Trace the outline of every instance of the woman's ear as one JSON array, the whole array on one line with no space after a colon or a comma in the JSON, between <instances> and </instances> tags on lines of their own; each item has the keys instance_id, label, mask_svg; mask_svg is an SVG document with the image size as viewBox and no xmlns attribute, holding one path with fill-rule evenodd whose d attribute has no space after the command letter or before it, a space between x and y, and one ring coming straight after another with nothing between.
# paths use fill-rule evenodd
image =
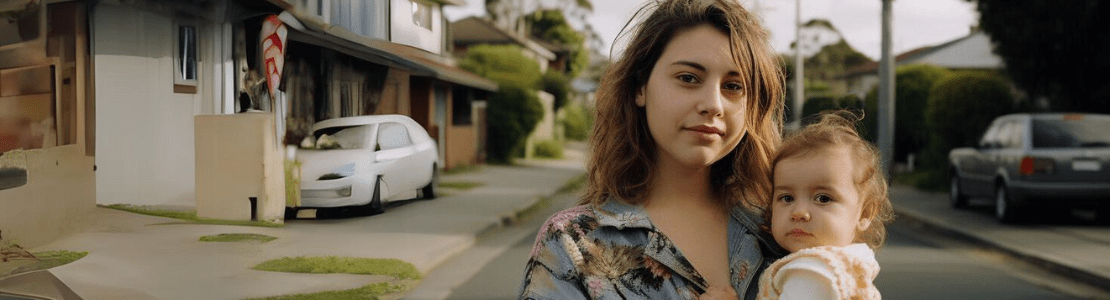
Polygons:
<instances>
[{"instance_id":1,"label":"woman's ear","mask_svg":"<svg viewBox=\"0 0 1110 300\"><path fill-rule=\"evenodd\" d=\"M636 95L635 102L638 107L644 107L646 104L646 100L644 94L644 90L646 89L646 85L639 88Z\"/></svg>"}]
</instances>

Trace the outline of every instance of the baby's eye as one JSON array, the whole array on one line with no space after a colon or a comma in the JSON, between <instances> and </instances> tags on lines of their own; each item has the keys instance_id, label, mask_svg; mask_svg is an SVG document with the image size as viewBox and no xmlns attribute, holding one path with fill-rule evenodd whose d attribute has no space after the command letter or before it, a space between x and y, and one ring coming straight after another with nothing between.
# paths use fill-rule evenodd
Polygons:
<instances>
[{"instance_id":1,"label":"baby's eye","mask_svg":"<svg viewBox=\"0 0 1110 300\"><path fill-rule=\"evenodd\" d=\"M780 195L778 198L778 200L784 202L789 203L794 201L794 197L791 195Z\"/></svg>"},{"instance_id":2,"label":"baby's eye","mask_svg":"<svg viewBox=\"0 0 1110 300\"><path fill-rule=\"evenodd\" d=\"M834 199L827 195L822 194L816 196L815 199L817 201L820 203L828 203L834 201Z\"/></svg>"},{"instance_id":3,"label":"baby's eye","mask_svg":"<svg viewBox=\"0 0 1110 300\"><path fill-rule=\"evenodd\" d=\"M685 83L695 83L699 80L694 75L688 74L681 74L676 77L676 78Z\"/></svg>"}]
</instances>

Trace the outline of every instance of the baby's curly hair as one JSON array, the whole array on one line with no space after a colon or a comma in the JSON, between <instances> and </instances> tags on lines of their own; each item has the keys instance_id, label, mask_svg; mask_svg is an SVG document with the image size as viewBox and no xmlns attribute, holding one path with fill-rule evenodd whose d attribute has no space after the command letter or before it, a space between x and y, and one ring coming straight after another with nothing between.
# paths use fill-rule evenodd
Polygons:
<instances>
[{"instance_id":1,"label":"baby's curly hair","mask_svg":"<svg viewBox=\"0 0 1110 300\"><path fill-rule=\"evenodd\" d=\"M855 242L863 242L876 251L884 243L886 235L885 224L893 220L894 214L888 194L888 185L885 175L882 171L879 152L873 144L861 138L855 128L857 122L863 118L861 114L845 110L836 110L819 113L816 122L792 133L785 140L773 158L769 176L774 183L774 168L784 159L798 156L827 147L845 147L853 157L854 180L862 202L862 218L868 218L872 221L867 229L857 234ZM764 219L766 223L763 227L769 229L771 217L770 199L765 199Z\"/></svg>"}]
</instances>

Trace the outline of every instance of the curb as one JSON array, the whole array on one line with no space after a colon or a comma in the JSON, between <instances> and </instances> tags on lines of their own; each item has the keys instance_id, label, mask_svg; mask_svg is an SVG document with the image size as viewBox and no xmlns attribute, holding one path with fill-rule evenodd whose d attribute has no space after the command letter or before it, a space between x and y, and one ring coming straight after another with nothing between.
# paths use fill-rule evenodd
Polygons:
<instances>
[{"instance_id":1,"label":"curb","mask_svg":"<svg viewBox=\"0 0 1110 300\"><path fill-rule=\"evenodd\" d=\"M1070 278L1103 289L1110 286L1110 278L1103 277L1085 270L1066 265L1040 256L1009 247L950 226L943 226L943 222L939 222L914 211L895 208L896 219L904 220L946 236L977 245L981 247L997 251L1009 256L1028 262L1056 274Z\"/></svg>"}]
</instances>

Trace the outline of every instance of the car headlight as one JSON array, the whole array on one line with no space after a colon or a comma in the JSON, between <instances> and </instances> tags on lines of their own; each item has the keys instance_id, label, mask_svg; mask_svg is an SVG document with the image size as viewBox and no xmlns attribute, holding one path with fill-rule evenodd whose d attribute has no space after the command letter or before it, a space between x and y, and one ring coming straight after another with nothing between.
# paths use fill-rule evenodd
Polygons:
<instances>
[{"instance_id":1,"label":"car headlight","mask_svg":"<svg viewBox=\"0 0 1110 300\"><path fill-rule=\"evenodd\" d=\"M355 163L349 163L337 168L333 171L323 175L318 178L318 180L331 180L343 178L353 175L355 172Z\"/></svg>"}]
</instances>

